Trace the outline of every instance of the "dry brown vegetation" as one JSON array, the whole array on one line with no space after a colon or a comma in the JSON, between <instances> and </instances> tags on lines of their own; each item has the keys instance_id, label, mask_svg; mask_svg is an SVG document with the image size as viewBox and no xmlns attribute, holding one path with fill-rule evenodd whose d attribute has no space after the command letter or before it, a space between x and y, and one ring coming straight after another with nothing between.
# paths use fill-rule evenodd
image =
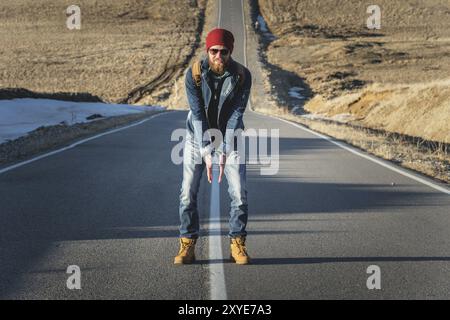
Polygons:
<instances>
[{"instance_id":1,"label":"dry brown vegetation","mask_svg":"<svg viewBox=\"0 0 450 320\"><path fill-rule=\"evenodd\" d=\"M402 136L398 136L387 133L374 132L372 129L362 127L356 128L344 123L335 123L318 119L312 119L295 115L282 108L270 109L260 109L257 111L277 116L281 118L301 124L313 130L346 142L347 143L376 156L393 162L401 166L434 178L442 182L450 183L450 151L444 145L439 144L433 149L426 147L421 143L416 143L409 141Z\"/></svg>"},{"instance_id":2,"label":"dry brown vegetation","mask_svg":"<svg viewBox=\"0 0 450 320\"><path fill-rule=\"evenodd\" d=\"M202 28L204 8L207 0L174 0L169 2L156 0L82 0L75 2L81 9L81 30L69 30L66 26L66 9L71 3L49 0L2 0L0 4L0 88L23 88L37 92L55 93L60 92L87 93L109 102L124 101L132 91L141 88L142 94L149 94L148 103L156 103L166 97L174 81L190 58L198 42L198 30Z\"/></svg>"},{"instance_id":3,"label":"dry brown vegetation","mask_svg":"<svg viewBox=\"0 0 450 320\"><path fill-rule=\"evenodd\" d=\"M258 0L260 11L277 39L268 46L266 54L268 62L293 73L304 80L314 94L314 98L308 101L304 107L307 111L365 126L450 143L450 97L449 93L450 69L450 3L445 0L380 0L375 3L381 7L381 30L368 30L365 23L369 15L366 11L373 1L348 0L344 1L318 0L307 1L293 0Z\"/></svg>"}]
</instances>

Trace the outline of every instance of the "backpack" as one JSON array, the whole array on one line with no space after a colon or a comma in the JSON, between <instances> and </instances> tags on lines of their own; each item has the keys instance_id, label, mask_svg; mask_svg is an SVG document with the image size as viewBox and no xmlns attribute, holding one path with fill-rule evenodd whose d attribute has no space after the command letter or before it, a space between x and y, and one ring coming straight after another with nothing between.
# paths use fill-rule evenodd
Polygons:
<instances>
[{"instance_id":1,"label":"backpack","mask_svg":"<svg viewBox=\"0 0 450 320\"><path fill-rule=\"evenodd\" d=\"M195 84L198 88L201 84L201 80L202 82L201 75L201 61L198 60L193 63L192 68L192 76ZM238 82L239 81L238 85L241 86L244 84L245 79L245 75L244 66L239 63L235 61L233 62L236 63L237 67L237 71L239 78Z\"/></svg>"}]
</instances>

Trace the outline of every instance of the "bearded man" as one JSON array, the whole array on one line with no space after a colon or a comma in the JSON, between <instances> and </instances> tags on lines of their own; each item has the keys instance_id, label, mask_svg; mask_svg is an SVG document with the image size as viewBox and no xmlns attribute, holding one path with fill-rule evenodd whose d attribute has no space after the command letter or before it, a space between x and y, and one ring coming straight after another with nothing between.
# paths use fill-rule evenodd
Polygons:
<instances>
[{"instance_id":1,"label":"bearded man","mask_svg":"<svg viewBox=\"0 0 450 320\"><path fill-rule=\"evenodd\" d=\"M181 188L179 209L180 223L180 249L174 260L174 264L188 264L195 261L195 245L199 236L199 216L197 206L197 198L202 174L206 167L208 181L212 183L212 159L217 156L219 168L219 184L224 173L229 186L228 190L231 199L229 225L230 251L231 260L238 264L246 264L250 262L245 243L247 234L246 230L248 214L245 155L240 155L236 145L236 130L244 130L243 117L251 90L251 74L248 69L232 59L231 55L234 47L234 37L230 31L220 28L215 28L209 32L206 38L206 47L207 57L198 62L188 69L185 80L186 92L190 109L186 122L187 132L184 149L183 160L183 179ZM214 147L214 139L209 138L205 132L212 129L216 129L221 133L223 138L218 147Z\"/></svg>"}]
</instances>

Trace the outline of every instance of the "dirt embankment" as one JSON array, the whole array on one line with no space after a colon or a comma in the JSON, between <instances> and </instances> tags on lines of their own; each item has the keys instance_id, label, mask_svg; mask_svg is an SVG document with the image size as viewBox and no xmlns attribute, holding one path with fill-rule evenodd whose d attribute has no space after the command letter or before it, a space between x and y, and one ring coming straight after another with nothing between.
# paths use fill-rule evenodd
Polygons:
<instances>
[{"instance_id":1,"label":"dirt embankment","mask_svg":"<svg viewBox=\"0 0 450 320\"><path fill-rule=\"evenodd\" d=\"M375 2L381 8L381 29L368 30L367 20L371 14L366 12L372 1L349 0L338 2L327 0L300 1L284 0L276 1L258 0L259 9L270 30L277 38L268 45L265 53L269 63L296 75L305 81L313 96L303 107L306 111L337 120L450 144L450 2L443 0L382 0ZM287 106L293 108L292 99L287 101Z\"/></svg>"},{"instance_id":2,"label":"dirt embankment","mask_svg":"<svg viewBox=\"0 0 450 320\"><path fill-rule=\"evenodd\" d=\"M66 10L69 5L59 1L45 0L2 0L0 7L0 36L2 43L0 50L0 94L4 88L23 88L37 93L54 94L72 97L80 95L109 102L136 102L143 96L148 95L147 102L153 104L166 99L177 76L182 72L198 44L198 34L203 26L204 12L207 0L172 0L169 5L166 1L130 0L125 1L105 0L81 0L76 3L81 8L81 30L69 30L66 26Z\"/></svg>"}]
</instances>

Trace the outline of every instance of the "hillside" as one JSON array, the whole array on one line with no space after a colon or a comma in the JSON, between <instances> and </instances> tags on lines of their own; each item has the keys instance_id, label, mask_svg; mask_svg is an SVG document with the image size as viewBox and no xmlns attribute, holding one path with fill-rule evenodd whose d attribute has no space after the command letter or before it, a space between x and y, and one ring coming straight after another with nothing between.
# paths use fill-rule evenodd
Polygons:
<instances>
[{"instance_id":1,"label":"hillside","mask_svg":"<svg viewBox=\"0 0 450 320\"><path fill-rule=\"evenodd\" d=\"M44 0L2 0L0 7L0 36L2 43L0 50L0 98L6 96L4 88L23 88L38 93L62 93L83 94L93 100L97 97L104 101L111 102L124 101L132 91L142 87L145 93L151 96L148 103L157 103L159 99L166 97L171 88L171 83L183 69L179 67L188 62L198 41L198 31L202 28L205 0L191 1L174 0L169 7L164 1L130 0L125 1L103 0L81 0L76 3L81 8L81 30L69 30L66 26L66 10L69 4L58 1Z\"/></svg>"},{"instance_id":2,"label":"hillside","mask_svg":"<svg viewBox=\"0 0 450 320\"><path fill-rule=\"evenodd\" d=\"M442 142L450 143L450 92L448 86L450 82L450 2L439 0L416 1L410 0L389 0L376 1L381 9L381 29L369 30L365 24L370 15L366 11L371 1L345 0L336 5L334 1L324 0L302 1L282 0L278 1L258 0L259 9L270 30L277 38L269 44L266 53L268 62L301 78L312 92L312 98L304 106L304 110L328 118Z\"/></svg>"}]
</instances>

